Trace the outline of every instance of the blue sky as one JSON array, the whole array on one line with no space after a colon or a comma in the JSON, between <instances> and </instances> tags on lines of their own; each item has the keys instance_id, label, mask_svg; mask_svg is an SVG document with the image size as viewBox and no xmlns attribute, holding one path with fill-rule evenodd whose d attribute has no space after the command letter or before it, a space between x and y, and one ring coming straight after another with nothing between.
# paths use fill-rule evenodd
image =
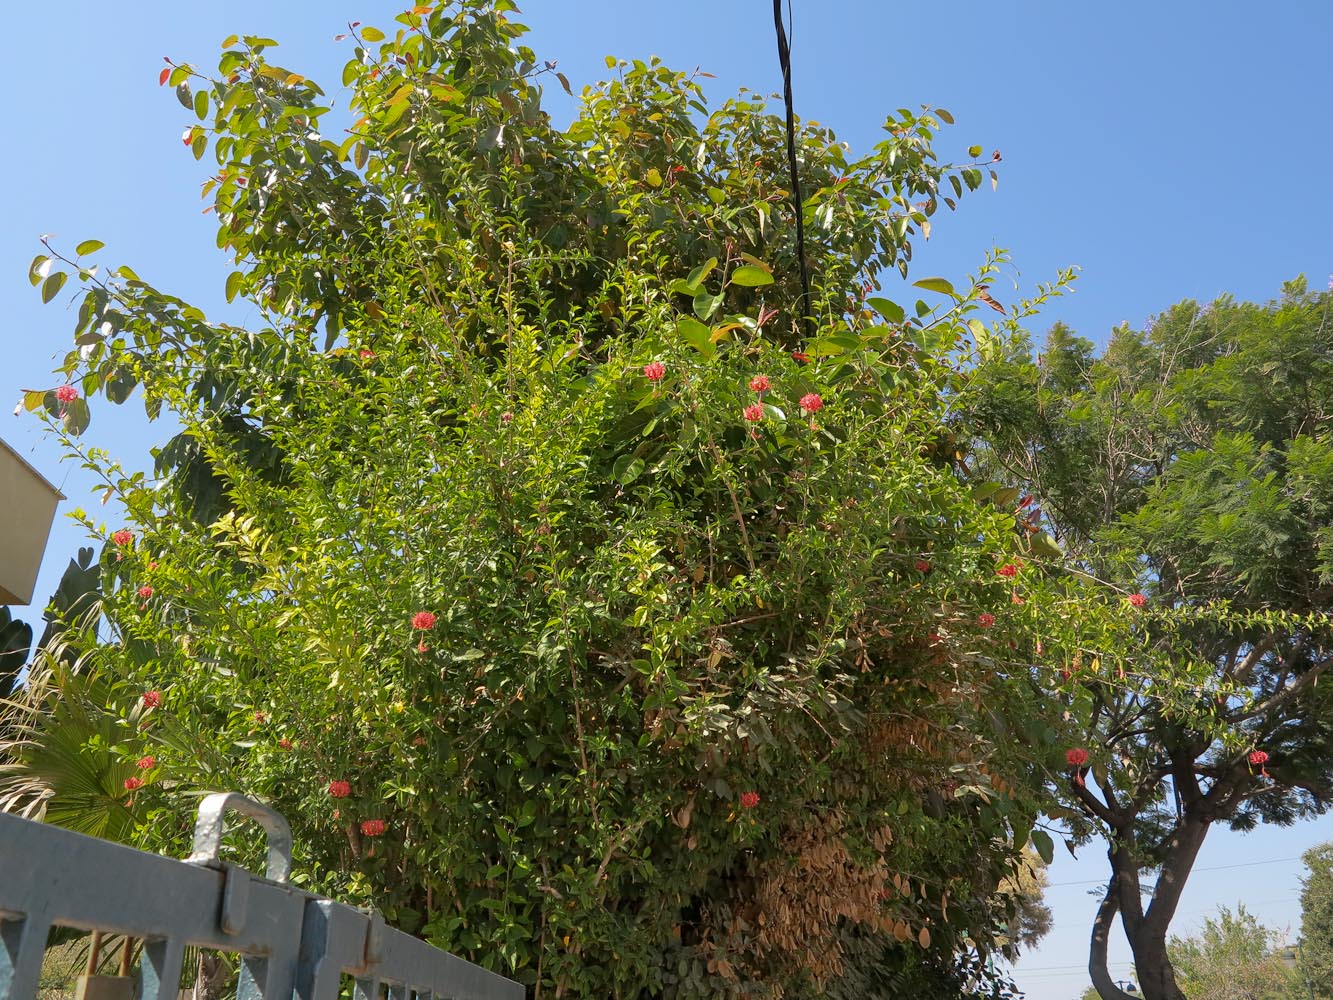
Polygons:
<instances>
[{"instance_id":1,"label":"blue sky","mask_svg":"<svg viewBox=\"0 0 1333 1000\"><path fill-rule=\"evenodd\" d=\"M1333 271L1333 199L1325 179L1333 148L1326 40L1333 37L1333 4L1317 0L1258 5L1250 0L1129 0L1113 5L1012 0L1006 4L794 0L793 79L798 113L830 125L856 148L871 145L886 111L928 103L948 108L959 123L940 137L940 155L959 158L972 142L1004 153L1001 182L966 199L956 216L936 219L931 242L917 253L915 276L964 274L994 245L1011 249L1024 291L1068 264L1082 267L1077 293L1050 306L1033 330L1060 319L1099 342L1121 320L1136 326L1180 298L1210 299L1221 293L1265 301L1298 272L1321 286ZM22 3L7 14L10 78L18 84L10 115L11 152L0 164L6 199L0 227L0 302L6 315L0 400L16 400L21 387L50 387L53 363L68 348L72 317L55 304L43 308L24 276L39 233L55 233L64 247L93 236L106 242L105 264L130 263L144 278L199 305L214 318L244 323L251 314L224 304L225 263L197 195L209 162L196 163L178 140L190 117L156 81L163 56L213 66L221 39L232 32L264 34L282 41L277 60L322 82L333 99L346 51L331 40L348 19L383 24L406 5L372 0L231 0L224 4L66 2L56 7ZM768 0L526 0L522 20L534 29L527 41L579 86L605 73L603 56L661 57L672 66L710 71L709 94L718 101L745 85L767 92L780 86ZM1188 887L1174 930L1186 933L1219 903L1241 900L1274 927L1296 926L1300 850L1333 836L1333 817L1314 824L1210 839ZM1050 871L1057 928L1017 971L1033 1000L1073 1000L1081 991L1094 884L1105 860L1091 847L1076 862L1064 855ZM29 418L4 417L1 434L77 503L96 509L87 478ZM85 440L140 468L170 430L146 425L139 410L101 405ZM37 594L49 593L81 533L63 519L54 530ZM572 103L557 91L549 105L561 125L572 115ZM1128 973L1127 948L1116 943L1117 973Z\"/></svg>"}]
</instances>

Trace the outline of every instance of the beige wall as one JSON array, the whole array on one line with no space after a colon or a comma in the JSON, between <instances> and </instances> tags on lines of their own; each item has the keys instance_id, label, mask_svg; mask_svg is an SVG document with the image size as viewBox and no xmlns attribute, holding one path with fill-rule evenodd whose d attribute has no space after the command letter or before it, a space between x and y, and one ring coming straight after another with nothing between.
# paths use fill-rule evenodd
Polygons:
<instances>
[{"instance_id":1,"label":"beige wall","mask_svg":"<svg viewBox=\"0 0 1333 1000\"><path fill-rule=\"evenodd\" d=\"M0 604L27 605L30 601L57 504L64 497L1 439L0 441Z\"/></svg>"}]
</instances>

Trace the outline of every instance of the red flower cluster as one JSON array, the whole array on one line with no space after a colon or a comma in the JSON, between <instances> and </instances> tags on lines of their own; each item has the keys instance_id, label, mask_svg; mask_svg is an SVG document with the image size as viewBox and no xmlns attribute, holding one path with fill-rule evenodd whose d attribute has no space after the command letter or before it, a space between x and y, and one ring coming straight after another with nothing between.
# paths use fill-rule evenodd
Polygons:
<instances>
[{"instance_id":1,"label":"red flower cluster","mask_svg":"<svg viewBox=\"0 0 1333 1000\"><path fill-rule=\"evenodd\" d=\"M995 616L990 613L981 613L978 617L977 621L980 626L984 628L989 628L993 626L995 622Z\"/></svg>"},{"instance_id":2,"label":"red flower cluster","mask_svg":"<svg viewBox=\"0 0 1333 1000\"><path fill-rule=\"evenodd\" d=\"M67 403L79 399L79 391L73 386L68 384L55 388L54 395L57 400L62 403Z\"/></svg>"},{"instance_id":3,"label":"red flower cluster","mask_svg":"<svg viewBox=\"0 0 1333 1000\"><path fill-rule=\"evenodd\" d=\"M797 350L791 352L791 358L800 364L806 364L810 362L810 357L807 353Z\"/></svg>"},{"instance_id":4,"label":"red flower cluster","mask_svg":"<svg viewBox=\"0 0 1333 1000\"><path fill-rule=\"evenodd\" d=\"M122 547L130 545L133 539L133 533L126 529L120 529L112 534L111 539L114 544Z\"/></svg>"},{"instance_id":5,"label":"red flower cluster","mask_svg":"<svg viewBox=\"0 0 1333 1000\"><path fill-rule=\"evenodd\" d=\"M1066 753L1066 760L1071 766L1080 767L1086 765L1089 759L1089 755L1087 750L1082 748L1071 748Z\"/></svg>"},{"instance_id":6,"label":"red flower cluster","mask_svg":"<svg viewBox=\"0 0 1333 1000\"><path fill-rule=\"evenodd\" d=\"M145 708L156 708L161 704L162 696L160 692L156 690L151 690L144 693L141 698L142 704Z\"/></svg>"},{"instance_id":7,"label":"red flower cluster","mask_svg":"<svg viewBox=\"0 0 1333 1000\"><path fill-rule=\"evenodd\" d=\"M344 780L334 780L329 783L327 791L330 796L334 798L344 798L350 795L351 788L350 783Z\"/></svg>"},{"instance_id":8,"label":"red flower cluster","mask_svg":"<svg viewBox=\"0 0 1333 1000\"><path fill-rule=\"evenodd\" d=\"M1017 572L1017 568L1013 564L1007 563L998 568L997 574L1003 577L1012 578L1016 576Z\"/></svg>"},{"instance_id":9,"label":"red flower cluster","mask_svg":"<svg viewBox=\"0 0 1333 1000\"><path fill-rule=\"evenodd\" d=\"M760 802L760 797L758 793L753 791L746 791L741 794L740 799L741 806L746 809L752 809L758 806Z\"/></svg>"},{"instance_id":10,"label":"red flower cluster","mask_svg":"<svg viewBox=\"0 0 1333 1000\"><path fill-rule=\"evenodd\" d=\"M932 567L929 561L922 559L917 559L914 564L914 568L921 573L929 573Z\"/></svg>"},{"instance_id":11,"label":"red flower cluster","mask_svg":"<svg viewBox=\"0 0 1333 1000\"><path fill-rule=\"evenodd\" d=\"M743 411L744 419L751 422L757 422L763 420L763 405L756 403L745 407Z\"/></svg>"},{"instance_id":12,"label":"red flower cluster","mask_svg":"<svg viewBox=\"0 0 1333 1000\"><path fill-rule=\"evenodd\" d=\"M412 628L418 630L428 630L434 627L436 620L436 616L432 612L426 611L419 611L413 615L411 622Z\"/></svg>"},{"instance_id":13,"label":"red flower cluster","mask_svg":"<svg viewBox=\"0 0 1333 1000\"><path fill-rule=\"evenodd\" d=\"M1252 765L1261 766L1266 764L1270 756L1264 750L1254 750L1249 753L1248 757L1249 761Z\"/></svg>"},{"instance_id":14,"label":"red flower cluster","mask_svg":"<svg viewBox=\"0 0 1333 1000\"><path fill-rule=\"evenodd\" d=\"M144 785L143 779L136 777L131 777L124 780L123 787L130 792L136 790Z\"/></svg>"},{"instance_id":15,"label":"red flower cluster","mask_svg":"<svg viewBox=\"0 0 1333 1000\"><path fill-rule=\"evenodd\" d=\"M1140 608L1146 605L1147 599L1145 595L1141 593L1136 593L1129 596L1128 600L1131 605L1137 608Z\"/></svg>"},{"instance_id":16,"label":"red flower cluster","mask_svg":"<svg viewBox=\"0 0 1333 1000\"><path fill-rule=\"evenodd\" d=\"M137 589L137 595L144 600L151 598L154 592L153 588L149 585L144 585Z\"/></svg>"},{"instance_id":17,"label":"red flower cluster","mask_svg":"<svg viewBox=\"0 0 1333 1000\"><path fill-rule=\"evenodd\" d=\"M255 711L253 714L254 721L258 723L262 723L266 721L266 714L262 711Z\"/></svg>"},{"instance_id":18,"label":"red flower cluster","mask_svg":"<svg viewBox=\"0 0 1333 1000\"><path fill-rule=\"evenodd\" d=\"M812 414L823 408L824 404L820 395L813 393L808 393L799 400L799 407L808 414Z\"/></svg>"},{"instance_id":19,"label":"red flower cluster","mask_svg":"<svg viewBox=\"0 0 1333 1000\"><path fill-rule=\"evenodd\" d=\"M279 741L280 748L285 749L291 749L293 745L291 740L287 738L281 738Z\"/></svg>"},{"instance_id":20,"label":"red flower cluster","mask_svg":"<svg viewBox=\"0 0 1333 1000\"><path fill-rule=\"evenodd\" d=\"M360 830L363 836L370 837L374 837L382 835L385 831L386 827L384 820L374 819L363 821L360 825Z\"/></svg>"},{"instance_id":21,"label":"red flower cluster","mask_svg":"<svg viewBox=\"0 0 1333 1000\"><path fill-rule=\"evenodd\" d=\"M136 767L141 770L147 770L156 766L155 756L147 755L140 758L136 762Z\"/></svg>"},{"instance_id":22,"label":"red flower cluster","mask_svg":"<svg viewBox=\"0 0 1333 1000\"><path fill-rule=\"evenodd\" d=\"M760 393L768 391L771 387L769 378L761 374L753 377L749 383L749 388L756 393Z\"/></svg>"},{"instance_id":23,"label":"red flower cluster","mask_svg":"<svg viewBox=\"0 0 1333 1000\"><path fill-rule=\"evenodd\" d=\"M506 411L501 414L501 420L503 424L507 425L513 421L513 413L510 411Z\"/></svg>"},{"instance_id":24,"label":"red flower cluster","mask_svg":"<svg viewBox=\"0 0 1333 1000\"><path fill-rule=\"evenodd\" d=\"M666 371L666 366L661 361L653 361L644 366L643 371L643 376L651 382L659 382L664 378Z\"/></svg>"}]
</instances>

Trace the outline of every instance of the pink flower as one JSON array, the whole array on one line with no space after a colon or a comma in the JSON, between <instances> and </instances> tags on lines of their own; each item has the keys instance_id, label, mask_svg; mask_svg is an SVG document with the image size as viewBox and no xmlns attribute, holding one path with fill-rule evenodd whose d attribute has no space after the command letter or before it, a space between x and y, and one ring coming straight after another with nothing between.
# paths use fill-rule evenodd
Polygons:
<instances>
[{"instance_id":1,"label":"pink flower","mask_svg":"<svg viewBox=\"0 0 1333 1000\"><path fill-rule=\"evenodd\" d=\"M513 421L513 413L509 411L506 411L501 414L501 420L503 424L507 425Z\"/></svg>"},{"instance_id":2,"label":"pink flower","mask_svg":"<svg viewBox=\"0 0 1333 1000\"><path fill-rule=\"evenodd\" d=\"M1133 607L1140 608L1146 605L1147 599L1145 595L1141 593L1136 593L1128 596L1128 601Z\"/></svg>"},{"instance_id":3,"label":"pink flower","mask_svg":"<svg viewBox=\"0 0 1333 1000\"><path fill-rule=\"evenodd\" d=\"M424 653L428 652L430 648L428 644L423 639L417 644L416 651L419 653Z\"/></svg>"},{"instance_id":4,"label":"pink flower","mask_svg":"<svg viewBox=\"0 0 1333 1000\"><path fill-rule=\"evenodd\" d=\"M770 388L770 381L766 375L756 375L749 381L749 388L756 393L767 392Z\"/></svg>"},{"instance_id":5,"label":"pink flower","mask_svg":"<svg viewBox=\"0 0 1333 1000\"><path fill-rule=\"evenodd\" d=\"M800 364L807 364L810 360L810 356L802 351L796 350L791 352L791 358Z\"/></svg>"},{"instance_id":6,"label":"pink flower","mask_svg":"<svg viewBox=\"0 0 1333 1000\"><path fill-rule=\"evenodd\" d=\"M386 826L384 820L374 819L363 821L360 825L360 830L363 836L370 837L380 836L385 832Z\"/></svg>"},{"instance_id":7,"label":"pink flower","mask_svg":"<svg viewBox=\"0 0 1333 1000\"><path fill-rule=\"evenodd\" d=\"M133 533L126 529L120 529L112 534L111 539L114 544L122 547L130 545L133 540Z\"/></svg>"},{"instance_id":8,"label":"pink flower","mask_svg":"<svg viewBox=\"0 0 1333 1000\"><path fill-rule=\"evenodd\" d=\"M66 384L55 389L53 394L57 400L62 403L69 403L79 398L79 392L74 386Z\"/></svg>"},{"instance_id":9,"label":"pink flower","mask_svg":"<svg viewBox=\"0 0 1333 1000\"><path fill-rule=\"evenodd\" d=\"M334 780L329 783L327 790L329 795L334 798L345 798L349 796L351 791L350 783L344 780Z\"/></svg>"},{"instance_id":10,"label":"pink flower","mask_svg":"<svg viewBox=\"0 0 1333 1000\"><path fill-rule=\"evenodd\" d=\"M285 749L291 749L293 745L291 740L284 737L279 740L279 744L280 748Z\"/></svg>"},{"instance_id":11,"label":"pink flower","mask_svg":"<svg viewBox=\"0 0 1333 1000\"><path fill-rule=\"evenodd\" d=\"M130 792L136 790L144 785L143 779L136 777L131 777L124 780L123 787Z\"/></svg>"},{"instance_id":12,"label":"pink flower","mask_svg":"<svg viewBox=\"0 0 1333 1000\"><path fill-rule=\"evenodd\" d=\"M1266 770L1266 764L1269 759L1268 753L1261 749L1257 749L1248 753L1248 760L1252 767L1260 767L1260 772L1263 777L1268 778L1269 776Z\"/></svg>"},{"instance_id":13,"label":"pink flower","mask_svg":"<svg viewBox=\"0 0 1333 1000\"><path fill-rule=\"evenodd\" d=\"M1081 767L1087 764L1089 757L1087 750L1082 748L1071 748L1066 753L1066 759L1068 764L1075 767Z\"/></svg>"},{"instance_id":14,"label":"pink flower","mask_svg":"<svg viewBox=\"0 0 1333 1000\"><path fill-rule=\"evenodd\" d=\"M1025 599L1016 592L1011 592L1011 603L1015 605L1022 605L1026 603Z\"/></svg>"},{"instance_id":15,"label":"pink flower","mask_svg":"<svg viewBox=\"0 0 1333 1000\"><path fill-rule=\"evenodd\" d=\"M1011 578L1016 576L1017 572L1017 568L1012 564L1006 563L997 570L997 574L1003 577Z\"/></svg>"},{"instance_id":16,"label":"pink flower","mask_svg":"<svg viewBox=\"0 0 1333 1000\"><path fill-rule=\"evenodd\" d=\"M137 595L144 600L151 598L154 592L152 586L146 584L137 589Z\"/></svg>"},{"instance_id":17,"label":"pink flower","mask_svg":"<svg viewBox=\"0 0 1333 1000\"><path fill-rule=\"evenodd\" d=\"M981 613L977 619L978 624L984 628L989 628L993 626L995 622L995 616L990 613Z\"/></svg>"},{"instance_id":18,"label":"pink flower","mask_svg":"<svg viewBox=\"0 0 1333 1000\"><path fill-rule=\"evenodd\" d=\"M427 611L419 611L413 615L411 622L412 628L418 630L428 630L434 627L436 621L436 617L434 613Z\"/></svg>"},{"instance_id":19,"label":"pink flower","mask_svg":"<svg viewBox=\"0 0 1333 1000\"><path fill-rule=\"evenodd\" d=\"M359 351L359 357L363 360L373 360L376 356L374 351L368 348L361 348Z\"/></svg>"},{"instance_id":20,"label":"pink flower","mask_svg":"<svg viewBox=\"0 0 1333 1000\"><path fill-rule=\"evenodd\" d=\"M918 559L914 564L914 568L921 573L929 573L932 568L931 563L923 559Z\"/></svg>"},{"instance_id":21,"label":"pink flower","mask_svg":"<svg viewBox=\"0 0 1333 1000\"><path fill-rule=\"evenodd\" d=\"M740 799L741 806L746 809L752 809L758 806L760 802L760 797L758 793L753 791L746 791L741 794Z\"/></svg>"},{"instance_id":22,"label":"pink flower","mask_svg":"<svg viewBox=\"0 0 1333 1000\"><path fill-rule=\"evenodd\" d=\"M136 767L141 770L147 770L156 766L156 761L154 757L150 755L147 755L140 758L136 761Z\"/></svg>"},{"instance_id":23,"label":"pink flower","mask_svg":"<svg viewBox=\"0 0 1333 1000\"><path fill-rule=\"evenodd\" d=\"M808 414L813 414L822 408L824 404L820 395L813 393L808 393L799 400L799 407Z\"/></svg>"},{"instance_id":24,"label":"pink flower","mask_svg":"<svg viewBox=\"0 0 1333 1000\"><path fill-rule=\"evenodd\" d=\"M757 422L763 420L763 405L756 403L745 407L743 411L744 419L751 422Z\"/></svg>"},{"instance_id":25,"label":"pink flower","mask_svg":"<svg viewBox=\"0 0 1333 1000\"><path fill-rule=\"evenodd\" d=\"M161 692L156 690L149 690L142 695L141 700L143 707L148 708L156 708L161 704L162 698Z\"/></svg>"},{"instance_id":26,"label":"pink flower","mask_svg":"<svg viewBox=\"0 0 1333 1000\"><path fill-rule=\"evenodd\" d=\"M644 366L643 370L643 374L645 378L654 383L659 382L664 378L666 371L666 366L661 361L653 361Z\"/></svg>"},{"instance_id":27,"label":"pink flower","mask_svg":"<svg viewBox=\"0 0 1333 1000\"><path fill-rule=\"evenodd\" d=\"M266 714L262 711L255 711L253 714L254 721L258 723L262 723L266 721Z\"/></svg>"}]
</instances>

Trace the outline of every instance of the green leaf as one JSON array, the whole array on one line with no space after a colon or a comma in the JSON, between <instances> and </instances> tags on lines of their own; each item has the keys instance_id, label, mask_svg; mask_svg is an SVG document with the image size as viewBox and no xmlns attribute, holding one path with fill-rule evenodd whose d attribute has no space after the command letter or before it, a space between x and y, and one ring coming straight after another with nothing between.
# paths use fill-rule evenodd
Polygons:
<instances>
[{"instance_id":1,"label":"green leaf","mask_svg":"<svg viewBox=\"0 0 1333 1000\"><path fill-rule=\"evenodd\" d=\"M106 245L102 242L94 239L90 239L79 243L76 247L76 256L82 256L89 255L101 249Z\"/></svg>"},{"instance_id":2,"label":"green leaf","mask_svg":"<svg viewBox=\"0 0 1333 1000\"><path fill-rule=\"evenodd\" d=\"M380 30L372 26L367 26L362 29L361 35L364 40L368 42L377 42L382 41L385 37L384 33Z\"/></svg>"},{"instance_id":3,"label":"green leaf","mask_svg":"<svg viewBox=\"0 0 1333 1000\"><path fill-rule=\"evenodd\" d=\"M972 145L967 149L968 156L972 158L978 158L982 153L983 147L979 145Z\"/></svg>"},{"instance_id":4,"label":"green leaf","mask_svg":"<svg viewBox=\"0 0 1333 1000\"><path fill-rule=\"evenodd\" d=\"M86 402L82 397L64 404L64 415L62 419L66 432L73 436L80 436L88 426L90 421L90 412Z\"/></svg>"},{"instance_id":5,"label":"green leaf","mask_svg":"<svg viewBox=\"0 0 1333 1000\"><path fill-rule=\"evenodd\" d=\"M871 297L866 300L868 305L889 323L898 324L904 322L906 315L904 309L896 303L883 297Z\"/></svg>"},{"instance_id":6,"label":"green leaf","mask_svg":"<svg viewBox=\"0 0 1333 1000\"><path fill-rule=\"evenodd\" d=\"M182 81L176 88L175 93L181 105L187 109L193 110L193 100L191 91L188 82Z\"/></svg>"},{"instance_id":7,"label":"green leaf","mask_svg":"<svg viewBox=\"0 0 1333 1000\"><path fill-rule=\"evenodd\" d=\"M57 271L50 274L46 279L42 286L41 295L43 303L49 303L59 292L67 280L68 276L64 271Z\"/></svg>"},{"instance_id":8,"label":"green leaf","mask_svg":"<svg viewBox=\"0 0 1333 1000\"><path fill-rule=\"evenodd\" d=\"M51 258L45 255L39 254L31 262L28 275L30 283L34 287L41 283L48 273L49 273Z\"/></svg>"},{"instance_id":9,"label":"green leaf","mask_svg":"<svg viewBox=\"0 0 1333 1000\"><path fill-rule=\"evenodd\" d=\"M731 275L730 279L731 283L745 287L756 287L769 285L774 282L773 276L762 268L752 265L744 265L736 269Z\"/></svg>"},{"instance_id":10,"label":"green leaf","mask_svg":"<svg viewBox=\"0 0 1333 1000\"><path fill-rule=\"evenodd\" d=\"M643 460L631 454L626 454L620 456L612 466L612 478L623 485L627 485L642 474L645 464Z\"/></svg>"},{"instance_id":11,"label":"green leaf","mask_svg":"<svg viewBox=\"0 0 1333 1000\"><path fill-rule=\"evenodd\" d=\"M710 318L720 306L723 300L723 294L710 295L707 291L700 291L693 299L693 310L698 319L705 320Z\"/></svg>"},{"instance_id":12,"label":"green leaf","mask_svg":"<svg viewBox=\"0 0 1333 1000\"><path fill-rule=\"evenodd\" d=\"M32 412L42 408L45 403L46 392L39 390L23 390L23 406L27 411Z\"/></svg>"},{"instance_id":13,"label":"green leaf","mask_svg":"<svg viewBox=\"0 0 1333 1000\"><path fill-rule=\"evenodd\" d=\"M200 160L204 154L207 144L207 134L201 129L196 129L191 141L191 150L193 155L196 160Z\"/></svg>"},{"instance_id":14,"label":"green leaf","mask_svg":"<svg viewBox=\"0 0 1333 1000\"><path fill-rule=\"evenodd\" d=\"M696 294L703 282L718 264L718 258L713 257L703 264L699 265L692 270L686 280L687 284L693 289L691 295Z\"/></svg>"},{"instance_id":15,"label":"green leaf","mask_svg":"<svg viewBox=\"0 0 1333 1000\"><path fill-rule=\"evenodd\" d=\"M226 37L221 44L221 48L226 49L236 44L238 40L238 35L233 34Z\"/></svg>"},{"instance_id":16,"label":"green leaf","mask_svg":"<svg viewBox=\"0 0 1333 1000\"><path fill-rule=\"evenodd\" d=\"M226 280L225 288L226 298L227 302L231 303L244 287L246 276L244 272L236 271L230 274Z\"/></svg>"},{"instance_id":17,"label":"green leaf","mask_svg":"<svg viewBox=\"0 0 1333 1000\"><path fill-rule=\"evenodd\" d=\"M1045 864L1052 864L1054 845L1051 837L1044 830L1034 829L1031 834L1031 842Z\"/></svg>"},{"instance_id":18,"label":"green leaf","mask_svg":"<svg viewBox=\"0 0 1333 1000\"><path fill-rule=\"evenodd\" d=\"M649 169L646 175L646 180L649 185L655 188L661 187L663 180L660 171L654 167Z\"/></svg>"},{"instance_id":19,"label":"green leaf","mask_svg":"<svg viewBox=\"0 0 1333 1000\"><path fill-rule=\"evenodd\" d=\"M1063 558L1064 553L1054 538L1045 532L1031 536L1030 543L1031 550L1036 554L1055 559Z\"/></svg>"},{"instance_id":20,"label":"green leaf","mask_svg":"<svg viewBox=\"0 0 1333 1000\"><path fill-rule=\"evenodd\" d=\"M205 119L208 113L209 103L208 92L202 89L194 95L193 108L197 117L201 120Z\"/></svg>"},{"instance_id":21,"label":"green leaf","mask_svg":"<svg viewBox=\"0 0 1333 1000\"><path fill-rule=\"evenodd\" d=\"M936 115L944 122L951 125L955 123L954 118L950 112L942 108L937 108L935 111Z\"/></svg>"},{"instance_id":22,"label":"green leaf","mask_svg":"<svg viewBox=\"0 0 1333 1000\"><path fill-rule=\"evenodd\" d=\"M555 75L568 95L573 96L571 86L566 76L561 72L556 72Z\"/></svg>"},{"instance_id":23,"label":"green leaf","mask_svg":"<svg viewBox=\"0 0 1333 1000\"><path fill-rule=\"evenodd\" d=\"M952 284L947 279L940 277L929 277L914 282L912 286L948 295L957 296Z\"/></svg>"},{"instance_id":24,"label":"green leaf","mask_svg":"<svg viewBox=\"0 0 1333 1000\"><path fill-rule=\"evenodd\" d=\"M717 348L712 339L712 332L708 326L690 317L684 317L677 322L677 331L688 344L707 358L711 358L716 352Z\"/></svg>"},{"instance_id":25,"label":"green leaf","mask_svg":"<svg viewBox=\"0 0 1333 1000\"><path fill-rule=\"evenodd\" d=\"M123 403L129 398L137 384L135 377L129 371L118 371L113 377L106 382L104 390L106 397L112 402L119 405Z\"/></svg>"}]
</instances>

